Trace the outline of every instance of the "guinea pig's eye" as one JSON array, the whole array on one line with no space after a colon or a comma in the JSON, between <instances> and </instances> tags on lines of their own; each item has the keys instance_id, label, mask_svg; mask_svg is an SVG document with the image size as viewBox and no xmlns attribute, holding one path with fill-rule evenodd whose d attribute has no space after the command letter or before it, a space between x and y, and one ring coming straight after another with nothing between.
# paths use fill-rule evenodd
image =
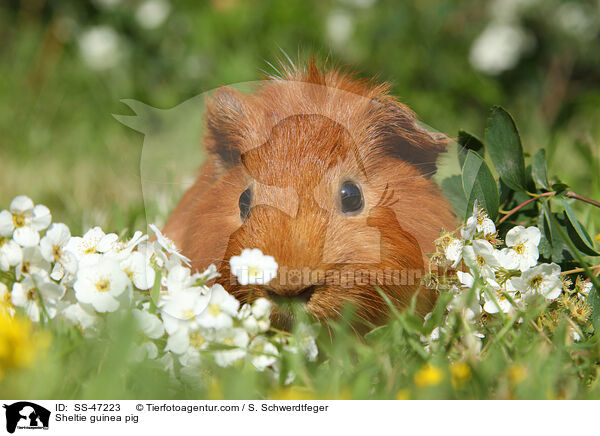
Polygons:
<instances>
[{"instance_id":1,"label":"guinea pig's eye","mask_svg":"<svg viewBox=\"0 0 600 436\"><path fill-rule=\"evenodd\" d=\"M240 217L244 222L248 216L250 212L250 208L252 199L252 194L250 188L247 188L240 196L238 202L239 207L240 211Z\"/></svg>"},{"instance_id":2,"label":"guinea pig's eye","mask_svg":"<svg viewBox=\"0 0 600 436\"><path fill-rule=\"evenodd\" d=\"M341 209L342 213L349 213L358 211L362 209L364 202L363 198L362 193L359 187L355 182L347 181L342 184L340 192L341 204Z\"/></svg>"}]
</instances>

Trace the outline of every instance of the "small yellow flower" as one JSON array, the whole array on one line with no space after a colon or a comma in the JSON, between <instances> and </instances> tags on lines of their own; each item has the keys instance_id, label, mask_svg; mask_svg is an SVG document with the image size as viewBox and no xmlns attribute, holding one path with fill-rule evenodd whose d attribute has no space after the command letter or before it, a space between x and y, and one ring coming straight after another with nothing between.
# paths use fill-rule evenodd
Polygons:
<instances>
[{"instance_id":1,"label":"small yellow flower","mask_svg":"<svg viewBox=\"0 0 600 436\"><path fill-rule=\"evenodd\" d=\"M270 399L277 400L312 400L316 399L313 393L306 389L295 387L288 387L277 390L271 393Z\"/></svg>"},{"instance_id":2,"label":"small yellow flower","mask_svg":"<svg viewBox=\"0 0 600 436\"><path fill-rule=\"evenodd\" d=\"M458 362L450 366L450 371L452 376L451 380L454 388L457 388L466 382L471 378L471 371L469 367L466 363L462 362Z\"/></svg>"},{"instance_id":3,"label":"small yellow flower","mask_svg":"<svg viewBox=\"0 0 600 436\"><path fill-rule=\"evenodd\" d=\"M399 400L410 400L410 391L407 389L403 389L399 390L396 396L396 399Z\"/></svg>"},{"instance_id":4,"label":"small yellow flower","mask_svg":"<svg viewBox=\"0 0 600 436\"><path fill-rule=\"evenodd\" d=\"M510 382L513 386L522 382L527 378L527 369L522 365L512 365L508 370L508 377Z\"/></svg>"},{"instance_id":5,"label":"small yellow flower","mask_svg":"<svg viewBox=\"0 0 600 436\"><path fill-rule=\"evenodd\" d=\"M441 370L437 367L430 364L426 364L415 374L414 379L415 384L419 387L423 387L434 386L440 383L443 378L443 374Z\"/></svg>"},{"instance_id":6,"label":"small yellow flower","mask_svg":"<svg viewBox=\"0 0 600 436\"><path fill-rule=\"evenodd\" d=\"M7 370L31 367L34 361L37 352L42 351L49 346L49 336L42 334L37 334L32 331L32 327L29 320L16 317L12 317L6 312L0 310L0 378L1 380Z\"/></svg>"},{"instance_id":7,"label":"small yellow flower","mask_svg":"<svg viewBox=\"0 0 600 436\"><path fill-rule=\"evenodd\" d=\"M600 233L598 233L595 237L595 241L600 244Z\"/></svg>"}]
</instances>

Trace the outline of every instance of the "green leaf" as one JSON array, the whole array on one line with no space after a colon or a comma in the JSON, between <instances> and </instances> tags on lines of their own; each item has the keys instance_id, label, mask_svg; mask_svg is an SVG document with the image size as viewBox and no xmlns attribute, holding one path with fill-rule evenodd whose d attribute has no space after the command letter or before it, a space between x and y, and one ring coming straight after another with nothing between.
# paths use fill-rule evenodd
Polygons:
<instances>
[{"instance_id":1,"label":"green leaf","mask_svg":"<svg viewBox=\"0 0 600 436\"><path fill-rule=\"evenodd\" d=\"M516 191L521 191L526 189L526 179L523 152L521 141L515 124L510 114L500 107L494 107L488 120L485 135L485 141L487 150L495 167L504 183L512 189Z\"/></svg>"},{"instance_id":2,"label":"green leaf","mask_svg":"<svg viewBox=\"0 0 600 436\"><path fill-rule=\"evenodd\" d=\"M463 166L462 177L463 190L468 201L466 210L472 210L475 201L485 209L492 220L497 219L499 204L499 194L496 182L489 168L483 159L476 153L469 150Z\"/></svg>"},{"instance_id":3,"label":"green leaf","mask_svg":"<svg viewBox=\"0 0 600 436\"><path fill-rule=\"evenodd\" d=\"M464 192L462 184L462 179L460 175L455 175L445 179L441 183L441 188L446 198L448 199L454 210L461 218L466 218L467 214L467 199Z\"/></svg>"},{"instance_id":4,"label":"green leaf","mask_svg":"<svg viewBox=\"0 0 600 436\"><path fill-rule=\"evenodd\" d=\"M569 236L575 245L582 253L593 256L599 256L600 254L594 247L594 242L578 220L566 199L564 199L563 203L567 220L567 228Z\"/></svg>"},{"instance_id":5,"label":"green leaf","mask_svg":"<svg viewBox=\"0 0 600 436\"><path fill-rule=\"evenodd\" d=\"M600 332L600 296L598 295L598 291L595 287L589 294L587 300L588 304L592 307L592 322L596 333Z\"/></svg>"},{"instance_id":6,"label":"green leaf","mask_svg":"<svg viewBox=\"0 0 600 436\"><path fill-rule=\"evenodd\" d=\"M149 312L153 314L157 312L157 306L160 293L161 285L161 271L156 271L155 281L152 288L150 298L151 296L150 303Z\"/></svg>"},{"instance_id":7,"label":"green leaf","mask_svg":"<svg viewBox=\"0 0 600 436\"><path fill-rule=\"evenodd\" d=\"M471 150L476 152L482 156L484 156L484 146L481 140L469 133L459 129L457 141L460 146L458 153L458 157L460 166L462 167L468 151Z\"/></svg>"},{"instance_id":8,"label":"green leaf","mask_svg":"<svg viewBox=\"0 0 600 436\"><path fill-rule=\"evenodd\" d=\"M539 189L544 189L549 190L549 184L547 174L547 163L545 151L544 149L540 149L535 155L532 162L532 176L536 186Z\"/></svg>"}]
</instances>

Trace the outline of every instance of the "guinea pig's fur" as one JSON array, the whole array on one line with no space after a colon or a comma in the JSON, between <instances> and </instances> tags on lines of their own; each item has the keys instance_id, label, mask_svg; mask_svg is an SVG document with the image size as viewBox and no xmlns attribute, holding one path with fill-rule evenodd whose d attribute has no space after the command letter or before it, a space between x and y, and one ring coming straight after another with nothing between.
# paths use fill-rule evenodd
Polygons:
<instances>
[{"instance_id":1,"label":"guinea pig's fur","mask_svg":"<svg viewBox=\"0 0 600 436\"><path fill-rule=\"evenodd\" d=\"M260 297L303 300L308 313L321 321L339 317L344 303L355 305L357 319L372 324L385 323L389 308L375 287L379 287L399 309L409 306L414 295L418 314L425 314L432 308L436 297L433 291L419 286L419 277L426 269L427 253L434 252L434 241L443 229L454 228L456 221L450 207L431 178L436 169L436 159L449 142L445 136L427 131L417 125L415 114L388 94L388 85L373 85L335 69L321 70L312 61L304 67L286 67L282 75L263 81L251 95L243 95L228 87L219 88L207 101L204 142L207 156L195 183L185 194L167 222L164 231L191 261L195 269L202 270L213 262L222 276L216 280L243 303ZM257 248L274 257L279 266L277 277L265 285L240 285L230 273L229 259L245 248ZM361 212L345 215L340 208L340 186L347 180L360 187L364 201ZM243 220L238 203L240 196L246 189L250 189L252 201L249 215ZM271 319L276 326L288 327L290 315L276 306Z\"/></svg>"}]
</instances>

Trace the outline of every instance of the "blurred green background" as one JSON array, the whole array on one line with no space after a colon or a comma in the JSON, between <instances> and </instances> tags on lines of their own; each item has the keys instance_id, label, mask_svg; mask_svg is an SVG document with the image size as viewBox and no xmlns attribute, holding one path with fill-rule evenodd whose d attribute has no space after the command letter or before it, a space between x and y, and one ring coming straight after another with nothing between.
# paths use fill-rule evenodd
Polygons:
<instances>
[{"instance_id":1,"label":"blurred green background","mask_svg":"<svg viewBox=\"0 0 600 436\"><path fill-rule=\"evenodd\" d=\"M101 225L108 231L144 227L145 219L139 167L143 136L117 122L111 115L133 113L119 99L135 99L160 108L169 108L219 85L258 80L287 52L293 59L313 53L336 64L350 65L359 75L392 82L394 94L416 111L423 122L453 137L461 128L482 137L490 105L501 104L515 116L527 151L546 147L552 170L580 194L600 199L600 2L544 0L447 1L337 0L333 1L153 0L3 0L0 4L0 208L6 208L13 197L24 193L53 210L56 221L66 222L76 234L91 225ZM593 234L598 233L598 210L582 207L582 220Z\"/></svg>"}]
</instances>

